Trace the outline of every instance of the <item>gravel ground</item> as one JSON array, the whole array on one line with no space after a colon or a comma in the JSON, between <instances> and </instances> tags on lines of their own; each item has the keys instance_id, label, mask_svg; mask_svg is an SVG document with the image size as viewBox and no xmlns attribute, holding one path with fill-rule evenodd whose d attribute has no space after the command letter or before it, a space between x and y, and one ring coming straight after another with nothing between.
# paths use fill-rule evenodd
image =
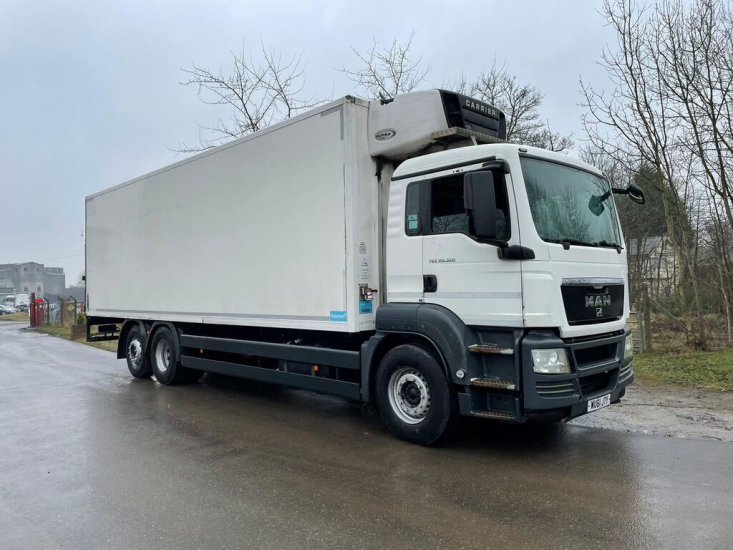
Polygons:
<instances>
[{"instance_id":1,"label":"gravel ground","mask_svg":"<svg viewBox=\"0 0 733 550\"><path fill-rule=\"evenodd\" d=\"M733 392L713 392L705 390L655 387L642 385L635 381L628 389L621 403L571 421L570 424L628 432L659 435L677 438L715 440L733 442Z\"/></svg>"}]
</instances>

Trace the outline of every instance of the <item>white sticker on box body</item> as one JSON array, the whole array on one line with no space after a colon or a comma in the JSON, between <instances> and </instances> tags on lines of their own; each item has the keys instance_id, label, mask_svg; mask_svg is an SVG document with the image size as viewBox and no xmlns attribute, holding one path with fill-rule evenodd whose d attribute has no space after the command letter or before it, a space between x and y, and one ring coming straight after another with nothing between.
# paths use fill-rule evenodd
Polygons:
<instances>
[{"instance_id":1,"label":"white sticker on box body","mask_svg":"<svg viewBox=\"0 0 733 550\"><path fill-rule=\"evenodd\" d=\"M360 254L359 257L360 268L359 269L359 283L367 283L370 281L371 267L371 259L369 255Z\"/></svg>"}]
</instances>

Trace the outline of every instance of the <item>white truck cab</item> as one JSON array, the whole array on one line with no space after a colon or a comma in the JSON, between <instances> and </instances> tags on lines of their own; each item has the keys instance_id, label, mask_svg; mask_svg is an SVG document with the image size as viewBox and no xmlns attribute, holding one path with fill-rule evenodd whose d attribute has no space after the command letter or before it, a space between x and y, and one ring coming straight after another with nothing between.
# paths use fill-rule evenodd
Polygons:
<instances>
[{"instance_id":1,"label":"white truck cab","mask_svg":"<svg viewBox=\"0 0 733 550\"><path fill-rule=\"evenodd\" d=\"M606 200L602 211L596 216L588 208L589 201L604 194L608 185L599 171L591 166L563 155L539 149L509 144L494 144L456 149L406 161L394 173L391 186L387 237L388 301L429 303L445 306L468 325L527 328L556 327L563 339L623 329L630 305L622 289L626 283L626 256L622 252L623 239L613 201ZM476 171L489 171L496 191L497 235L490 239L473 236L464 202L464 175ZM610 305L602 300L597 308L581 300L580 310L565 311L562 288L591 279L604 281L604 287L618 287ZM433 289L426 289L425 278L430 279ZM507 251L521 256L508 258Z\"/></svg>"},{"instance_id":2,"label":"white truck cab","mask_svg":"<svg viewBox=\"0 0 733 550\"><path fill-rule=\"evenodd\" d=\"M503 143L459 148L408 160L400 165L392 176L386 236L388 307L378 312L377 328L394 328L414 313L400 304L414 304L421 317L430 306L434 318L422 324L440 326L436 333L449 334L464 353L452 374L455 383L467 386L458 398L463 414L514 421L533 418L555 419L576 416L617 401L633 378L631 363L632 340L626 323L629 313L627 270L624 241L609 184L596 168L567 156L535 148ZM494 188L487 198L471 191L476 185Z\"/></svg>"}]
</instances>

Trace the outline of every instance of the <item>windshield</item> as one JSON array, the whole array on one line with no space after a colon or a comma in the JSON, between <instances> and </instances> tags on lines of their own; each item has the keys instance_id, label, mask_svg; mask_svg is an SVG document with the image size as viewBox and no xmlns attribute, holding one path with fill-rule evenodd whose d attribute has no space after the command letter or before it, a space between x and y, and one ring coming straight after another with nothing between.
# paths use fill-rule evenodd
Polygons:
<instances>
[{"instance_id":1,"label":"windshield","mask_svg":"<svg viewBox=\"0 0 733 550\"><path fill-rule=\"evenodd\" d=\"M608 182L602 178L589 172L552 162L523 157L521 163L532 215L537 232L544 241L594 246L621 246L620 234L618 229L616 212Z\"/></svg>"}]
</instances>

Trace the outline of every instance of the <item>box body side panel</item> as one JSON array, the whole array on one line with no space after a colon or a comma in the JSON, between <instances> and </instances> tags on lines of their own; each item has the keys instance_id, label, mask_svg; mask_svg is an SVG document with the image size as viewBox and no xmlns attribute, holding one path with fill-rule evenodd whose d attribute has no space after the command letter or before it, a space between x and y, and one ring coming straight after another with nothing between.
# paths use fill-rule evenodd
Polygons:
<instances>
[{"instance_id":1,"label":"box body side panel","mask_svg":"<svg viewBox=\"0 0 733 550\"><path fill-rule=\"evenodd\" d=\"M177 165L87 199L87 289L90 315L116 317L347 331L346 244L344 109L342 105L190 162Z\"/></svg>"}]
</instances>

